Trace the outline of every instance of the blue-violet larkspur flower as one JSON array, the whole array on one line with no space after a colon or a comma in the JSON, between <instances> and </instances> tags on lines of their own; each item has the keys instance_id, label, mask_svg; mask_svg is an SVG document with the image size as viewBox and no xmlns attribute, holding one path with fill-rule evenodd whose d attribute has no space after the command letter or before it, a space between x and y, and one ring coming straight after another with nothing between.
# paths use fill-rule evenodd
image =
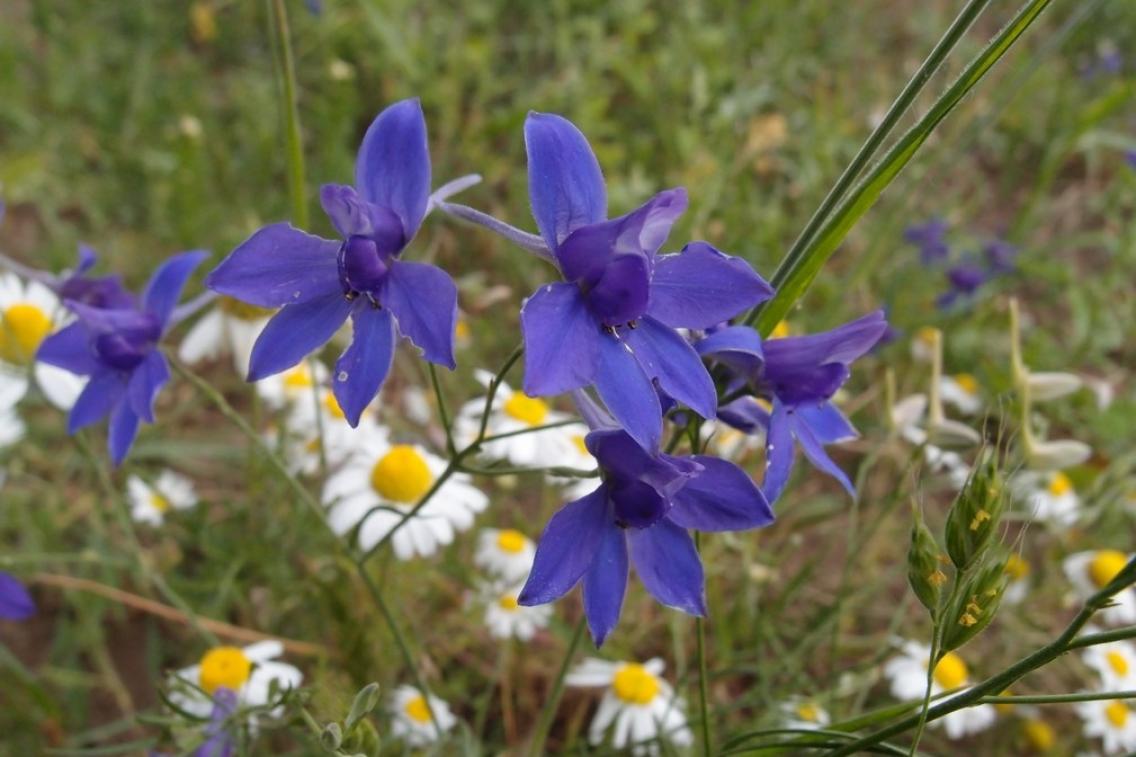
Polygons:
<instances>
[{"instance_id":1,"label":"blue-violet larkspur flower","mask_svg":"<svg viewBox=\"0 0 1136 757\"><path fill-rule=\"evenodd\" d=\"M35 611L35 604L23 584L10 574L0 571L0 619L11 620L22 620L31 616Z\"/></svg>"}]
</instances>

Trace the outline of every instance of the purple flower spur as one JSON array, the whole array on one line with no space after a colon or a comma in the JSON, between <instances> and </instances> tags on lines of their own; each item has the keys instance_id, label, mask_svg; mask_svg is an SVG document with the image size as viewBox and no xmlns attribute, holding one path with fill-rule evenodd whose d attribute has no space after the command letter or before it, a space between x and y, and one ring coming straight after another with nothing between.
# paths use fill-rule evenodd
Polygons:
<instances>
[{"instance_id":1,"label":"purple flower spur","mask_svg":"<svg viewBox=\"0 0 1136 757\"><path fill-rule=\"evenodd\" d=\"M524 392L532 396L554 395L592 384L608 409L635 440L647 449L657 449L662 430L662 409L654 386L706 418L715 416L716 390L702 362L676 328L709 328L772 296L772 289L744 260L724 254L705 242L689 243L679 254L657 255L673 223L687 208L687 194L681 187L661 192L633 212L607 220L606 188L600 167L584 135L569 121L557 115L531 113L524 124L532 211L547 251L537 250L557 266L565 281L544 285L525 301L521 314L525 354ZM504 224L488 222L488 226L501 231Z\"/></svg>"},{"instance_id":2,"label":"purple flower spur","mask_svg":"<svg viewBox=\"0 0 1136 757\"><path fill-rule=\"evenodd\" d=\"M703 531L736 531L768 525L775 519L768 502L748 475L734 464L714 457L697 455L684 457L647 453L623 430L605 429L591 432L584 441L599 463L602 482L593 492L566 505L552 517L538 543L533 568L518 598L521 605L538 605L560 598L582 580L586 616L595 643L600 646L619 620L631 562L648 592L663 605L697 615L706 614L703 568L688 528Z\"/></svg>"},{"instance_id":3,"label":"purple flower spur","mask_svg":"<svg viewBox=\"0 0 1136 757\"><path fill-rule=\"evenodd\" d=\"M131 447L141 421L154 422L153 408L157 395L170 378L169 366L158 348L159 340L176 320L175 308L188 277L208 253L202 251L191 251L172 257L155 270L138 304L130 300L115 300L112 307L99 308L76 300L66 300L64 304L78 316L77 320L44 340L37 353L37 360L89 378L71 411L68 421L68 433L74 433L109 416L108 447L115 466L122 462Z\"/></svg>"},{"instance_id":4,"label":"purple flower spur","mask_svg":"<svg viewBox=\"0 0 1136 757\"><path fill-rule=\"evenodd\" d=\"M397 102L380 113L366 132L356 160L356 186L324 185L320 193L322 207L343 239L334 242L308 234L282 222L264 227L240 245L206 278L207 287L255 306L279 309L253 347L248 380L254 381L287 369L327 342L350 315L353 325L353 341L336 363L333 391L351 426L356 426L363 410L378 392L390 369L397 332L411 341L429 361L454 369L453 338L457 309L457 290L449 275L433 265L403 261L399 256L416 234L431 204L431 173L425 119L418 99Z\"/></svg>"}]
</instances>

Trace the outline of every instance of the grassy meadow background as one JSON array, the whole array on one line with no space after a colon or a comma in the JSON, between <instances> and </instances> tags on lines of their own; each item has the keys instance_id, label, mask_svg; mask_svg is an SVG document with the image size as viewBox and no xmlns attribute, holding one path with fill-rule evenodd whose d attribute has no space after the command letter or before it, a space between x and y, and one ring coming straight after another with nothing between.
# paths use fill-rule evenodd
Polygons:
<instances>
[{"instance_id":1,"label":"grassy meadow background","mask_svg":"<svg viewBox=\"0 0 1136 757\"><path fill-rule=\"evenodd\" d=\"M944 329L947 371L975 374L995 415L1009 384L1005 294L1018 295L1028 316L1027 363L1108 380L1117 394L1105 411L1087 390L1046 408L1051 434L1091 443L1094 458L1069 473L1091 514L1078 529L1057 535L1033 528L1023 542L1039 579L1024 604L1004 610L966 652L975 676L996 671L1054 636L1073 612L1059 557L1101 545L1130 550L1136 525L1133 370L1136 263L1136 168L1124 159L1136 146L1136 4L1059 0L949 119L848 239L788 321L796 332L829 328L884 305L901 338L857 366L843 405L864 435L835 454L861 487L857 504L814 472L796 477L768 530L706 538L712 716L719 736L776 725L789 696L819 697L838 720L891 701L878 673L893 634L925 640L930 624L905 583L911 496L920 499L931 523L940 523L952 493L909 472L910 450L885 445L882 387L885 367L895 369L902 393L925 390L927 368L912 362L906 343L924 325ZM961 7L957 0L694 2L324 0L319 14L290 1L313 233L333 234L314 197L319 183L349 181L360 136L378 110L394 100L419 95L426 112L436 184L471 171L485 179L460 200L530 229L521 126L529 109L562 113L587 133L605 170L613 213L622 213L662 187L684 185L692 200L667 249L699 237L749 260L767 277L880 116ZM126 467L108 475L100 433L68 439L62 415L44 403L22 406L30 438L2 454L7 479L0 493L0 567L29 581L41 610L28 622L0 624L0 751L10 754L107 754L170 747L159 691L167 671L195 663L208 644L190 625L165 621L57 579L77 577L162 602L132 554L134 538L113 513L127 473L172 467L193 478L203 504L138 533L146 565L202 616L321 646L323 653L287 657L305 671L306 708L321 722L342 717L359 687L374 679L388 692L411 678L349 564L337 560L324 531L239 433L183 381L175 380L160 399L158 426L145 428ZM208 247L214 263L260 225L287 218L286 164L267 8L257 1L115 2L6 0L0 7L0 196L7 204L0 252L52 271L71 265L77 242L87 242L134 287L169 253ZM371 564L433 690L465 721L440 754L500 754L524 744L581 610L576 593L557 604L552 627L526 646L493 641L468 597L475 584L472 531L435 557L400 563L384 556ZM518 305L551 270L490 234L434 213L415 242L415 258L437 262L455 275L472 335L443 386L451 408L480 394L472 369L495 369L518 341ZM964 250L999 235L1020 247L1018 269L984 288L971 306L943 312L934 305L946 282L901 238L906 225L943 216ZM621 624L601 652L609 660L662 656L695 717L694 625L688 617L660 608L633 581ZM535 538L560 501L536 476L480 482L492 499L478 526L515 527ZM439 428L418 428L400 413L399 393L429 384L421 363L403 348L385 392L384 420L398 431L438 444ZM592 694L568 690L548 749L583 754ZM1017 6L995 1L915 110L923 110ZM259 740L256 753L320 754L316 739L295 715ZM1068 658L1027 679L1015 693L1058 693L1085 688L1085 668ZM225 360L201 370L250 420L269 421ZM1012 718L975 741L981 754L1028 754ZM1082 749L1079 721L1068 707L1053 707L1059 755ZM931 729L921 744L930 755L959 749ZM1123 61L1119 72L1100 64L1114 50Z\"/></svg>"}]
</instances>

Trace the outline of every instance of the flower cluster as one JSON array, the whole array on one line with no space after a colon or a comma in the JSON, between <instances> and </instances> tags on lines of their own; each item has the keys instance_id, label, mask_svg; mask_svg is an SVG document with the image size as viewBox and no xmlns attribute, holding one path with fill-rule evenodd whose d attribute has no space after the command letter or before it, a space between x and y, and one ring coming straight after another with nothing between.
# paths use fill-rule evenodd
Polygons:
<instances>
[{"instance_id":1,"label":"flower cluster","mask_svg":"<svg viewBox=\"0 0 1136 757\"><path fill-rule=\"evenodd\" d=\"M989 239L982 243L979 251L953 254L951 246L947 239L949 224L942 218L933 218L924 223L912 225L905 230L903 236L904 240L918 248L921 263L925 266L942 270L947 286L946 290L937 300L938 307L945 309L969 303L988 282L995 278L1014 272L1018 251L1015 246L1000 238Z\"/></svg>"}]
</instances>

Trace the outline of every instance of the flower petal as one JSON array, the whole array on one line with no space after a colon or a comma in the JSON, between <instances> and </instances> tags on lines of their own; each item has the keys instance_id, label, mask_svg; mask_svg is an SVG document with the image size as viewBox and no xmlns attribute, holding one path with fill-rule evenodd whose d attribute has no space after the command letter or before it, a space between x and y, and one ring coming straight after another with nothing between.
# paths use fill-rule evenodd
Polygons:
<instances>
[{"instance_id":1,"label":"flower petal","mask_svg":"<svg viewBox=\"0 0 1136 757\"><path fill-rule=\"evenodd\" d=\"M695 242L685 246L680 253L657 257L647 313L671 327L706 329L725 321L771 297L774 290L745 260L724 254L706 242Z\"/></svg>"},{"instance_id":2,"label":"flower petal","mask_svg":"<svg viewBox=\"0 0 1136 757\"><path fill-rule=\"evenodd\" d=\"M84 376L92 374L98 366L92 352L89 333L81 322L75 322L48 336L40 345L35 360Z\"/></svg>"},{"instance_id":3,"label":"flower petal","mask_svg":"<svg viewBox=\"0 0 1136 757\"><path fill-rule=\"evenodd\" d=\"M0 571L0 619L11 620L23 620L32 615L36 609L34 602L24 585L10 574Z\"/></svg>"},{"instance_id":4,"label":"flower petal","mask_svg":"<svg viewBox=\"0 0 1136 757\"><path fill-rule=\"evenodd\" d=\"M120 402L112 413L108 429L108 446L113 465L117 467L122 463L129 451L136 436L139 424L139 417L131 408L129 402Z\"/></svg>"},{"instance_id":5,"label":"flower petal","mask_svg":"<svg viewBox=\"0 0 1136 757\"><path fill-rule=\"evenodd\" d=\"M524 125L530 199L534 218L547 246L554 251L575 229L602 221L606 216L606 187L599 164L585 136L574 124L559 115L529 112Z\"/></svg>"},{"instance_id":6,"label":"flower petal","mask_svg":"<svg viewBox=\"0 0 1136 757\"><path fill-rule=\"evenodd\" d=\"M337 262L339 243L323 239L303 232L286 223L278 223L260 229L234 250L205 279L206 286L220 293L257 306L269 308L302 303L334 293L342 293Z\"/></svg>"},{"instance_id":7,"label":"flower petal","mask_svg":"<svg viewBox=\"0 0 1136 757\"><path fill-rule=\"evenodd\" d=\"M671 497L672 507L666 517L683 528L704 531L736 531L764 526L773 522L774 515L768 502L749 475L733 463L711 456L694 456L695 460L705 469Z\"/></svg>"},{"instance_id":8,"label":"flower petal","mask_svg":"<svg viewBox=\"0 0 1136 757\"><path fill-rule=\"evenodd\" d=\"M848 441L858 438L859 434L837 407L830 402L823 402L816 405L803 405L794 410L800 420L807 424L812 434L820 443L825 445Z\"/></svg>"},{"instance_id":9,"label":"flower petal","mask_svg":"<svg viewBox=\"0 0 1136 757\"><path fill-rule=\"evenodd\" d=\"M644 481L665 496L669 496L700 471L700 467L688 458L651 454L622 429L605 429L589 433L585 440L586 448L596 459L602 469L624 479Z\"/></svg>"},{"instance_id":10,"label":"flower petal","mask_svg":"<svg viewBox=\"0 0 1136 757\"><path fill-rule=\"evenodd\" d=\"M284 307L268 323L254 346L250 364L248 381L256 381L287 369L297 364L307 355L327 342L348 316L354 305L338 292L316 299Z\"/></svg>"},{"instance_id":11,"label":"flower petal","mask_svg":"<svg viewBox=\"0 0 1136 757\"><path fill-rule=\"evenodd\" d=\"M589 568L606 532L614 526L610 516L606 487L602 485L591 493L566 505L551 518L538 543L532 569L517 599L521 605L530 606L550 602L562 596L574 586Z\"/></svg>"},{"instance_id":12,"label":"flower petal","mask_svg":"<svg viewBox=\"0 0 1136 757\"><path fill-rule=\"evenodd\" d=\"M394 103L382 111L374 120L364 136L356 161L356 185L363 199L374 204L391 210L401 221L406 243L414 237L426 212L430 191L431 167L425 119L419 99L413 98Z\"/></svg>"},{"instance_id":13,"label":"flower petal","mask_svg":"<svg viewBox=\"0 0 1136 757\"><path fill-rule=\"evenodd\" d=\"M712 379L698 355L686 340L675 331L650 317L645 317L639 323L638 327L627 331L627 340L636 358L650 377L657 380L661 389L673 398L688 406L704 418L713 418L717 409L716 390Z\"/></svg>"},{"instance_id":14,"label":"flower petal","mask_svg":"<svg viewBox=\"0 0 1136 757\"><path fill-rule=\"evenodd\" d=\"M838 364L847 365L867 353L888 330L884 311L878 310L846 324L825 332L796 337L787 337L765 341L764 346L767 375L771 381L777 381L782 371L790 373L800 369L808 369L819 365Z\"/></svg>"},{"instance_id":15,"label":"flower petal","mask_svg":"<svg viewBox=\"0 0 1136 757\"><path fill-rule=\"evenodd\" d=\"M593 640L597 647L601 646L618 622L626 589L628 574L628 557L625 533L622 529L612 527L605 529L601 542L593 557L591 565L584 577L583 596L586 617Z\"/></svg>"},{"instance_id":16,"label":"flower petal","mask_svg":"<svg viewBox=\"0 0 1136 757\"><path fill-rule=\"evenodd\" d=\"M449 274L432 265L394 260L379 295L382 305L390 310L397 321L400 333L421 350L426 360L452 369L456 367L453 344L457 315L457 289Z\"/></svg>"},{"instance_id":17,"label":"flower petal","mask_svg":"<svg viewBox=\"0 0 1136 757\"><path fill-rule=\"evenodd\" d=\"M164 325L176 306L186 282L195 269L209 254L203 249L179 254L170 258L155 270L143 294L143 307L158 317L159 322Z\"/></svg>"},{"instance_id":18,"label":"flower petal","mask_svg":"<svg viewBox=\"0 0 1136 757\"><path fill-rule=\"evenodd\" d=\"M338 232L345 238L355 235L370 237L377 242L380 250L394 252L400 250L408 240L404 236L403 224L398 216L390 209L369 203L359 197L355 189L349 185L325 184L320 188L320 197L321 205Z\"/></svg>"},{"instance_id":19,"label":"flower petal","mask_svg":"<svg viewBox=\"0 0 1136 757\"><path fill-rule=\"evenodd\" d=\"M603 337L599 327L588 311L578 287L573 284L559 282L543 286L524 302L520 315L524 344L525 373L523 383L525 393L531 396L542 396L558 394L592 383L595 375L599 344Z\"/></svg>"},{"instance_id":20,"label":"flower petal","mask_svg":"<svg viewBox=\"0 0 1136 757\"><path fill-rule=\"evenodd\" d=\"M662 604L695 615L704 616L706 611L704 579L702 565L693 541L686 530L664 518L648 528L640 530L632 529L627 530L631 558L637 573L649 593Z\"/></svg>"},{"instance_id":21,"label":"flower petal","mask_svg":"<svg viewBox=\"0 0 1136 757\"><path fill-rule=\"evenodd\" d=\"M157 395L170 378L170 370L165 358L158 350L150 352L143 361L132 372L127 387L127 399L133 412L148 423L154 423L153 408Z\"/></svg>"},{"instance_id":22,"label":"flower petal","mask_svg":"<svg viewBox=\"0 0 1136 757\"><path fill-rule=\"evenodd\" d=\"M662 432L662 411L657 393L651 380L629 347L616 336L603 335L597 340L598 352L594 380L596 391L607 408L634 440L649 451L657 450ZM559 359L565 362L570 362L570 353L563 353Z\"/></svg>"},{"instance_id":23,"label":"flower petal","mask_svg":"<svg viewBox=\"0 0 1136 757\"><path fill-rule=\"evenodd\" d=\"M637 209L612 220L581 226L564 239L562 245L554 249L565 279L577 281L594 279L612 257L624 254L645 255L651 260L665 240L673 224L686 209L688 200L685 189L678 187L660 192Z\"/></svg>"},{"instance_id":24,"label":"flower petal","mask_svg":"<svg viewBox=\"0 0 1136 757\"><path fill-rule=\"evenodd\" d=\"M390 313L386 308L378 309L368 306L362 306L352 312L353 332L352 342L336 363L333 392L350 425L357 428L362 413L378 392L391 367L394 351L394 324Z\"/></svg>"},{"instance_id":25,"label":"flower petal","mask_svg":"<svg viewBox=\"0 0 1136 757\"><path fill-rule=\"evenodd\" d=\"M828 455L824 449L823 442L818 439L810 425L810 418L790 409L790 416L794 417L792 424L794 434L806 456L815 467L835 478L852 497L856 497L855 488L846 474Z\"/></svg>"},{"instance_id":26,"label":"flower petal","mask_svg":"<svg viewBox=\"0 0 1136 757\"><path fill-rule=\"evenodd\" d=\"M70 412L68 419L68 433L73 434L80 429L98 422L108 415L125 394L126 384L116 372L104 371L92 376L80 394Z\"/></svg>"},{"instance_id":27,"label":"flower petal","mask_svg":"<svg viewBox=\"0 0 1136 757\"><path fill-rule=\"evenodd\" d=\"M761 489L769 503L776 501L788 480L794 463L795 453L791 421L788 411L782 402L775 399L769 421L766 443L766 469Z\"/></svg>"}]
</instances>

